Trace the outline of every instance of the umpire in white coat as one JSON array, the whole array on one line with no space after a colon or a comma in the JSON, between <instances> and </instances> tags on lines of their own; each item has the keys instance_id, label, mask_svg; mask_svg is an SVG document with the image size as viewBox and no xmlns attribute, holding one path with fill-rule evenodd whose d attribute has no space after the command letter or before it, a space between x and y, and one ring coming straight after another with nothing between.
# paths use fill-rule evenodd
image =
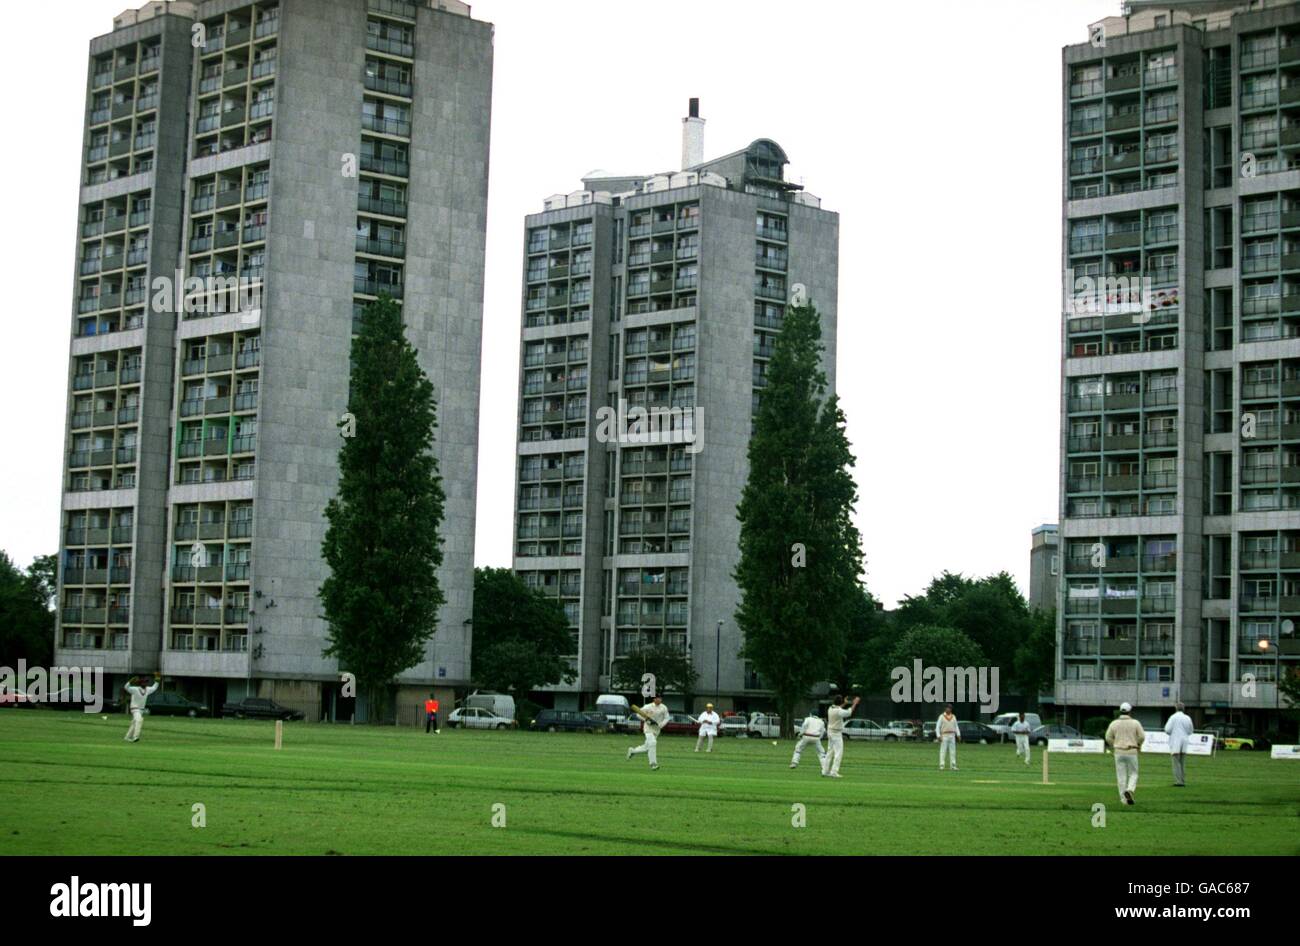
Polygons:
<instances>
[{"instance_id":1,"label":"umpire in white coat","mask_svg":"<svg viewBox=\"0 0 1300 946\"><path fill-rule=\"evenodd\" d=\"M1185 787L1185 761L1190 738L1194 728L1192 720L1184 711L1184 703L1178 702L1174 713L1165 724L1165 731L1169 738L1169 748L1175 787Z\"/></svg>"}]
</instances>

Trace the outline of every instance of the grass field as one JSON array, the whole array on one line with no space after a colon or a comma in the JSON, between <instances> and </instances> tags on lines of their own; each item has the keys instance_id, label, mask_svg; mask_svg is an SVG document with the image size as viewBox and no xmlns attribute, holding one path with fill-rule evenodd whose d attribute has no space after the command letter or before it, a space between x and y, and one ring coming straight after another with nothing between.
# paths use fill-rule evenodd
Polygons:
<instances>
[{"instance_id":1,"label":"grass field","mask_svg":"<svg viewBox=\"0 0 1300 946\"><path fill-rule=\"evenodd\" d=\"M1052 756L1052 785L1042 786L1039 749L1028 769L1009 746L960 746L960 772L939 772L933 745L848 743L840 781L820 778L814 753L806 753L799 770L789 770L791 741L720 739L712 754L693 754L693 739L661 737L658 772L649 770L644 756L624 758L633 736L448 731L427 737L422 730L288 723L282 751L273 749L273 722L147 718L139 744L124 744L126 716L6 709L0 722L0 854L646 854L659 853L806 854L1300 854L1300 766L1259 753L1229 753L1188 759L1189 788L1173 789L1166 757L1144 755L1135 809L1119 805L1110 756ZM1092 804L1106 805L1106 828L1092 827ZM194 804L205 805L206 828L192 827ZM493 805L505 805L506 827L492 827ZM806 828L792 826L795 804L806 806Z\"/></svg>"}]
</instances>

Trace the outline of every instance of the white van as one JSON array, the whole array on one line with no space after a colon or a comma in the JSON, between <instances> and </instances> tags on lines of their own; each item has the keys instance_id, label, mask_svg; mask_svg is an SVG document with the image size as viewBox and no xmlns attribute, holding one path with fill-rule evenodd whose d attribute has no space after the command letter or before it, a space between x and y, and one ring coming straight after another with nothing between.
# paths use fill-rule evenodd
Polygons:
<instances>
[{"instance_id":1,"label":"white van","mask_svg":"<svg viewBox=\"0 0 1300 946\"><path fill-rule=\"evenodd\" d=\"M1009 712L1000 714L987 725L1001 736L1002 741L1007 741L1011 739L1010 727L1019 721L1019 712ZM1039 728L1042 724L1038 714L1025 712L1025 720L1032 730Z\"/></svg>"},{"instance_id":2,"label":"white van","mask_svg":"<svg viewBox=\"0 0 1300 946\"><path fill-rule=\"evenodd\" d=\"M515 702L512 696L487 690L477 690L464 700L462 706L467 707L475 707L488 710L496 716L511 720L515 719L516 709Z\"/></svg>"},{"instance_id":3,"label":"white van","mask_svg":"<svg viewBox=\"0 0 1300 946\"><path fill-rule=\"evenodd\" d=\"M632 712L629 700L625 696L614 694L603 694L598 697L593 711L605 717L610 727L615 728L622 724Z\"/></svg>"}]
</instances>

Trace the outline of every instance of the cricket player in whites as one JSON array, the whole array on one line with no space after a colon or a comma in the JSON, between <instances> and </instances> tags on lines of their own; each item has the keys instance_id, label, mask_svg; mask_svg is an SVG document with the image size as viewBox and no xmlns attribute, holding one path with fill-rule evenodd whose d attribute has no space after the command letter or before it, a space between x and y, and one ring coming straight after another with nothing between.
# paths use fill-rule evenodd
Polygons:
<instances>
[{"instance_id":1,"label":"cricket player in whites","mask_svg":"<svg viewBox=\"0 0 1300 946\"><path fill-rule=\"evenodd\" d=\"M1185 762L1189 740L1194 730L1192 720L1184 711L1184 704L1177 701L1175 713L1171 715L1165 726L1165 731L1169 738L1169 747L1175 787L1185 787Z\"/></svg>"},{"instance_id":2,"label":"cricket player in whites","mask_svg":"<svg viewBox=\"0 0 1300 946\"><path fill-rule=\"evenodd\" d=\"M827 752L821 759L822 776L841 778L839 770L843 754L843 734L844 722L849 718L860 701L860 697L855 696L852 703L845 709L843 694L836 694L828 711L828 722L827 726L828 742Z\"/></svg>"},{"instance_id":3,"label":"cricket player in whites","mask_svg":"<svg viewBox=\"0 0 1300 946\"><path fill-rule=\"evenodd\" d=\"M661 696L655 693L652 705L642 708L632 705L632 710L643 719L644 742L641 746L629 747L627 754L629 761L634 754L647 753L651 770L658 768L656 748L658 735L669 718L669 710L662 702Z\"/></svg>"},{"instance_id":4,"label":"cricket player in whites","mask_svg":"<svg viewBox=\"0 0 1300 946\"><path fill-rule=\"evenodd\" d=\"M956 743L961 740L961 736L958 721L953 713L951 705L946 705L943 714L937 719L935 736L940 748L939 768L941 772L945 767L945 754L951 764L951 769L957 772L956 753Z\"/></svg>"},{"instance_id":5,"label":"cricket player in whites","mask_svg":"<svg viewBox=\"0 0 1300 946\"><path fill-rule=\"evenodd\" d=\"M1018 721L1010 727L1010 732L1015 736L1017 757L1023 756L1025 764L1029 766L1031 752L1029 738L1032 728L1025 719L1025 713L1020 711Z\"/></svg>"},{"instance_id":6,"label":"cricket player in whites","mask_svg":"<svg viewBox=\"0 0 1300 946\"><path fill-rule=\"evenodd\" d=\"M1110 724L1105 734L1105 742L1112 747L1120 796L1123 804L1131 806L1135 804L1133 793L1137 786L1139 766L1138 754L1145 739L1145 733L1141 724L1130 716L1132 705L1125 701L1120 707L1120 716Z\"/></svg>"},{"instance_id":7,"label":"cricket player in whites","mask_svg":"<svg viewBox=\"0 0 1300 946\"><path fill-rule=\"evenodd\" d=\"M155 672L154 677L154 682L146 688L142 685L145 678L135 677L125 688L130 697L129 708L132 720L124 740L128 742L139 742L143 719L143 713L146 707L148 697L159 689L161 673Z\"/></svg>"},{"instance_id":8,"label":"cricket player in whites","mask_svg":"<svg viewBox=\"0 0 1300 946\"><path fill-rule=\"evenodd\" d=\"M824 768L826 755L826 751L822 744L821 739L826 729L824 721L815 714L811 714L803 720L800 730L800 738L796 744L791 763L789 768L796 768L799 764L803 750L810 745L815 746L819 760Z\"/></svg>"},{"instance_id":9,"label":"cricket player in whites","mask_svg":"<svg viewBox=\"0 0 1300 946\"><path fill-rule=\"evenodd\" d=\"M701 744L707 736L708 743L707 752L711 753L714 739L717 734L720 717L714 712L713 703L708 703L704 712L698 717L697 722L701 724L694 752L699 753Z\"/></svg>"}]
</instances>

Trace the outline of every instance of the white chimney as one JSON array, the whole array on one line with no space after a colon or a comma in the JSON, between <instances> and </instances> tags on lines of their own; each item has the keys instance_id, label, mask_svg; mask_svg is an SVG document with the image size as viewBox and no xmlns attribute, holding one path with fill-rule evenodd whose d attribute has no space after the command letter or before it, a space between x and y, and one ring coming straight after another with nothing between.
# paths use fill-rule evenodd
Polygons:
<instances>
[{"instance_id":1,"label":"white chimney","mask_svg":"<svg viewBox=\"0 0 1300 946\"><path fill-rule=\"evenodd\" d=\"M703 137L705 120L699 117L699 98L690 98L689 103L689 116L683 119L681 162L681 169L686 170L704 162L704 150Z\"/></svg>"}]
</instances>

